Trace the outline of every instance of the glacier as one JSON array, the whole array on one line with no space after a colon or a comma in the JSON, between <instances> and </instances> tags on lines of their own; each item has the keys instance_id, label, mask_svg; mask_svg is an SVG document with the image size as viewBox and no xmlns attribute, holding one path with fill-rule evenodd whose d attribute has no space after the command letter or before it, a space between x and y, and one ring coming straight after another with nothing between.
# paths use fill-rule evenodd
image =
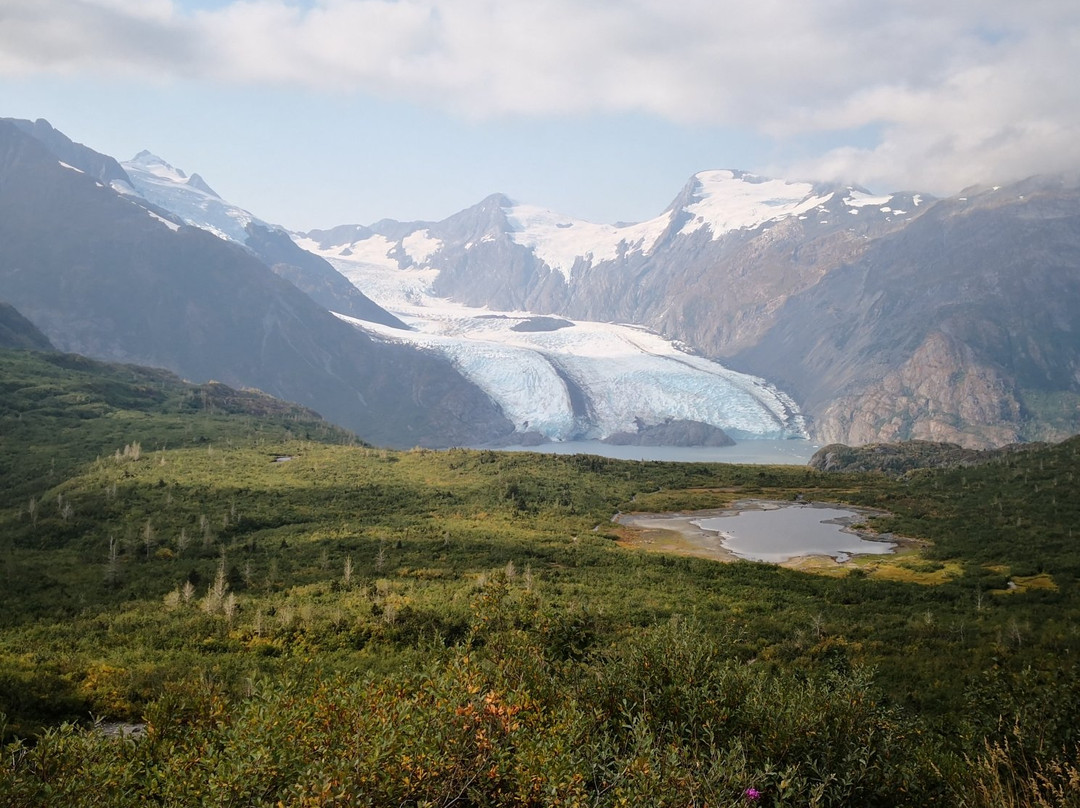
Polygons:
<instances>
[{"instance_id":1,"label":"glacier","mask_svg":"<svg viewBox=\"0 0 1080 808\"><path fill-rule=\"evenodd\" d=\"M732 371L646 329L632 325L539 318L529 312L508 312L469 307L435 296L430 292L439 270L419 264L404 269L380 247L393 248L390 242L378 237L368 240L367 249L351 250L347 257L334 248L320 253L366 295L408 324L414 330L406 332L337 315L370 334L442 353L467 377L495 399L520 434L533 433L553 441L600 439L621 431L635 431L639 423L651 425L670 420L692 420L717 426L737 438L807 438L806 422L791 398L761 378ZM553 330L523 330L540 320L562 320ZM317 243L298 237L297 244L317 252ZM429 237L424 249L434 247Z\"/></svg>"}]
</instances>

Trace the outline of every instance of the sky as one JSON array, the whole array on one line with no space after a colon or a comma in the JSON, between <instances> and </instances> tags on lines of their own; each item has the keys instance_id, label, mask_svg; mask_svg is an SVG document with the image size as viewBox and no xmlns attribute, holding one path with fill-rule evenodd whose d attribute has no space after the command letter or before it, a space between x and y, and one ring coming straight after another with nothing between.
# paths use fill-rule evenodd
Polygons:
<instances>
[{"instance_id":1,"label":"sky","mask_svg":"<svg viewBox=\"0 0 1080 808\"><path fill-rule=\"evenodd\" d=\"M640 221L660 214L695 172L718 168L742 169L773 177L853 183L877 192L916 190L947 196L973 184L1001 184L1033 174L1080 170L1080 7L1076 0L753 0L94 0L0 0L0 117L45 118L74 140L124 161L146 148L187 173L198 173L225 198L267 220L298 231L379 220L440 220L495 193L595 222Z\"/></svg>"}]
</instances>

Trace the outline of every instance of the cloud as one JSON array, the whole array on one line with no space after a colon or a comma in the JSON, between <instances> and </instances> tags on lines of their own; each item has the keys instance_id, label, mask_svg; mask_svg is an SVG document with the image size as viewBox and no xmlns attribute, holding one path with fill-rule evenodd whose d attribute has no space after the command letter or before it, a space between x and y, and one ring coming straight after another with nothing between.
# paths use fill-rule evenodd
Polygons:
<instances>
[{"instance_id":1,"label":"cloud","mask_svg":"<svg viewBox=\"0 0 1080 808\"><path fill-rule=\"evenodd\" d=\"M752 129L783 143L811 133L841 132L873 126L882 139L869 149L844 146L781 169L813 176L944 190L970 182L1080 166L1080 6L1058 0L917 0L888 4L851 0L724 2L717 0L544 0L313 0L237 0L199 11L169 0L5 0L0 11L0 76L57 73L194 79L235 84L280 85L408 99L475 119L635 112L688 124Z\"/></svg>"}]
</instances>

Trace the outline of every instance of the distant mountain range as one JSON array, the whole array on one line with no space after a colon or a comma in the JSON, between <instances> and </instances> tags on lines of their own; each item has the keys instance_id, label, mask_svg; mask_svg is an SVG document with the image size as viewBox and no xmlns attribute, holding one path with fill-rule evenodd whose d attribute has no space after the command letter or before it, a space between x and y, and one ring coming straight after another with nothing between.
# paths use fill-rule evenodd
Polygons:
<instances>
[{"instance_id":1,"label":"distant mountain range","mask_svg":"<svg viewBox=\"0 0 1080 808\"><path fill-rule=\"evenodd\" d=\"M325 260L295 244L286 232L223 200L199 174L190 176L147 151L121 164L128 180L110 182L113 190L168 211L179 220L243 248L354 327L382 343L410 345L419 350L440 355L489 396L514 427L512 435L488 434L484 442L538 443L543 441L616 436L622 442L667 440L687 444L738 438L806 436L800 413L792 400L762 379L726 369L638 327L537 318L521 312L499 312L454 306L413 289L413 278L384 256L382 262L358 265L363 278L347 270L348 280ZM356 290L381 293L380 301L394 309L395 317ZM422 247L410 239L409 250Z\"/></svg>"},{"instance_id":2,"label":"distant mountain range","mask_svg":"<svg viewBox=\"0 0 1080 808\"><path fill-rule=\"evenodd\" d=\"M0 121L0 292L60 350L166 367L191 379L255 387L315 409L374 443L401 446L591 438L684 442L701 438L802 436L851 444L908 439L947 440L974 447L1061 437L1080 431L1080 187L1060 177L1035 178L1009 187L973 188L947 200L912 192L878 196L856 187L767 179L736 171L707 171L693 177L660 217L633 225L597 225L495 195L439 223L389 221L291 234L220 198L199 174L188 175L146 151L124 164L74 143L46 122Z\"/></svg>"},{"instance_id":3,"label":"distant mountain range","mask_svg":"<svg viewBox=\"0 0 1080 808\"><path fill-rule=\"evenodd\" d=\"M1060 177L1035 178L1009 187L974 188L947 200L913 192L876 196L856 187L777 181L734 171L710 171L694 176L661 217L636 225L600 226L494 196L439 223L380 222L369 227L347 226L302 234L297 241L348 274L388 261L425 279L430 294L472 306L642 325L682 342L705 357L764 378L792 397L807 417L810 433L821 442L861 443L915 438L952 441L975 447L1032 439L1056 439L1080 431L1080 189Z\"/></svg>"}]
</instances>

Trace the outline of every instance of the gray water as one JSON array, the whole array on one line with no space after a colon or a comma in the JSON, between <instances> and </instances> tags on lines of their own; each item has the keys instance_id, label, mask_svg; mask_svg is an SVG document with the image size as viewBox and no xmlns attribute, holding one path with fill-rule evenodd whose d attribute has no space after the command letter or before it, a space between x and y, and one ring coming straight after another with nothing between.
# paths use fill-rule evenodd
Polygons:
<instances>
[{"instance_id":1,"label":"gray water","mask_svg":"<svg viewBox=\"0 0 1080 808\"><path fill-rule=\"evenodd\" d=\"M506 451L522 451L557 454L589 454L624 460L640 460L756 464L805 465L820 446L807 440L762 439L741 441L734 446L726 447L618 446L596 441L577 441L557 442L527 447L515 446L501 447Z\"/></svg>"},{"instance_id":2,"label":"gray water","mask_svg":"<svg viewBox=\"0 0 1080 808\"><path fill-rule=\"evenodd\" d=\"M787 505L767 510L755 509L742 510L727 516L701 519L693 523L704 529L721 533L723 546L738 557L750 560L778 563L800 556L826 555L843 562L855 554L888 554L895 549L896 543L883 541L868 541L852 533L843 532L841 520L850 523L861 521L862 517L854 511L805 505Z\"/></svg>"}]
</instances>

